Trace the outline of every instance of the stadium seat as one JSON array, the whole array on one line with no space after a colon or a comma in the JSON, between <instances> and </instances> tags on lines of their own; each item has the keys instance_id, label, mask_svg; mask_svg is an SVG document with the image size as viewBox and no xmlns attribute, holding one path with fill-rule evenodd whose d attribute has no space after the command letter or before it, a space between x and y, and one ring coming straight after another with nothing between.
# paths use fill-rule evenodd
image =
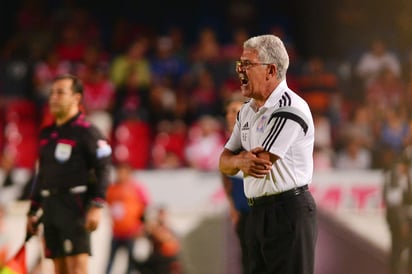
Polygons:
<instances>
[{"instance_id":1,"label":"stadium seat","mask_svg":"<svg viewBox=\"0 0 412 274\"><path fill-rule=\"evenodd\" d=\"M37 156L38 136L38 126L36 121L27 119L28 120L18 120L15 122L9 122L5 125L4 129L4 149L5 153L10 153L16 156L15 166L23 168L34 168Z\"/></svg>"},{"instance_id":2,"label":"stadium seat","mask_svg":"<svg viewBox=\"0 0 412 274\"><path fill-rule=\"evenodd\" d=\"M137 120L126 120L117 126L114 132L114 136L112 141L114 154L114 162L126 162L136 169L144 169L148 168L150 163L151 139L151 132L149 124L143 121Z\"/></svg>"},{"instance_id":3,"label":"stadium seat","mask_svg":"<svg viewBox=\"0 0 412 274\"><path fill-rule=\"evenodd\" d=\"M8 122L15 122L19 120L37 120L37 116L38 114L36 106L34 102L29 100L19 99L18 100L14 100L9 102L5 107L5 121Z\"/></svg>"}]
</instances>

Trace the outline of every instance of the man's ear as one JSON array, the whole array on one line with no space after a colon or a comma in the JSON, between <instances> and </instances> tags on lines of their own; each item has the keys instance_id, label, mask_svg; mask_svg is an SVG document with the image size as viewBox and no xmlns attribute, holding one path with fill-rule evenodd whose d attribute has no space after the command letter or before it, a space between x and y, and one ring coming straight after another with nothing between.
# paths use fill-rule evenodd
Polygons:
<instances>
[{"instance_id":1,"label":"man's ear","mask_svg":"<svg viewBox=\"0 0 412 274\"><path fill-rule=\"evenodd\" d=\"M267 73L269 74L266 76L266 80L269 80L269 75L274 76L275 76L276 70L274 66L275 65L269 65L269 71Z\"/></svg>"},{"instance_id":2,"label":"man's ear","mask_svg":"<svg viewBox=\"0 0 412 274\"><path fill-rule=\"evenodd\" d=\"M79 105L81 104L83 99L83 95L80 93L75 93L75 96L77 100Z\"/></svg>"},{"instance_id":3,"label":"man's ear","mask_svg":"<svg viewBox=\"0 0 412 274\"><path fill-rule=\"evenodd\" d=\"M275 72L275 66L274 65L270 65L270 69L269 72L270 74L274 74Z\"/></svg>"}]
</instances>

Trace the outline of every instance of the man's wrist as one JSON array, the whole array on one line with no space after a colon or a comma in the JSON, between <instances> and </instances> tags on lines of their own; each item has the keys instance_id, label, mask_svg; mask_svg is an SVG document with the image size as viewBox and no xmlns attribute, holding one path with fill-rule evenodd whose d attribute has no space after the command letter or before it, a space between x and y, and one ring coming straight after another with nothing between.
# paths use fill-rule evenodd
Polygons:
<instances>
[{"instance_id":1,"label":"man's wrist","mask_svg":"<svg viewBox=\"0 0 412 274\"><path fill-rule=\"evenodd\" d=\"M106 203L104 199L100 198L95 198L90 201L90 206L99 208L103 208L104 207Z\"/></svg>"},{"instance_id":2,"label":"man's wrist","mask_svg":"<svg viewBox=\"0 0 412 274\"><path fill-rule=\"evenodd\" d=\"M31 201L29 209L27 213L27 216L35 216L37 215L40 208L40 207L39 203L35 202L36 201Z\"/></svg>"}]
</instances>

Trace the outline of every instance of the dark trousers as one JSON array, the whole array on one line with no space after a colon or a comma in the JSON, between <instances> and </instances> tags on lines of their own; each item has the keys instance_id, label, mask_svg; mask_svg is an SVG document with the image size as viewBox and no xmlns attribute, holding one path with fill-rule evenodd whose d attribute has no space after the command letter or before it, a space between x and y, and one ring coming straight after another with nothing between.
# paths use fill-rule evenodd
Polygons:
<instances>
[{"instance_id":1,"label":"dark trousers","mask_svg":"<svg viewBox=\"0 0 412 274\"><path fill-rule=\"evenodd\" d=\"M386 219L389 226L390 231L391 235L391 242L390 265L390 274L400 274L404 273L405 267L405 263L402 258L402 254L405 249L408 248L408 223L404 215L404 207L388 207L386 211Z\"/></svg>"},{"instance_id":2,"label":"dark trousers","mask_svg":"<svg viewBox=\"0 0 412 274\"><path fill-rule=\"evenodd\" d=\"M133 252L133 248L135 239L133 238L123 238L125 239L119 238L113 238L111 242L110 254L109 256L108 263L106 271L107 274L109 274L111 271L116 253L121 247L126 248L128 255L128 263L127 268L125 273L129 274L132 270Z\"/></svg>"},{"instance_id":3,"label":"dark trousers","mask_svg":"<svg viewBox=\"0 0 412 274\"><path fill-rule=\"evenodd\" d=\"M253 206L248 218L246 228L247 253L249 260L249 274L314 274L314 269L315 247L317 235L316 205L311 192L307 191L299 195L257 206Z\"/></svg>"},{"instance_id":4,"label":"dark trousers","mask_svg":"<svg viewBox=\"0 0 412 274\"><path fill-rule=\"evenodd\" d=\"M248 213L246 212L241 212L239 216L239 218L235 228L236 229L236 233L239 240L241 252L241 256L242 272L243 274L247 274L248 272L248 263L249 261L247 253L246 237L245 230L247 219Z\"/></svg>"}]
</instances>

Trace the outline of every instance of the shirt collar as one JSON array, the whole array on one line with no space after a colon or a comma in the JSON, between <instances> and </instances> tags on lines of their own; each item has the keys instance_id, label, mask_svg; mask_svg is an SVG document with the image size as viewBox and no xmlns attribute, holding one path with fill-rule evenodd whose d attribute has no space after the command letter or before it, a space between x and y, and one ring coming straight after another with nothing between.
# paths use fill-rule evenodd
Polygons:
<instances>
[{"instance_id":1,"label":"shirt collar","mask_svg":"<svg viewBox=\"0 0 412 274\"><path fill-rule=\"evenodd\" d=\"M272 92L261 108L267 108L275 106L279 101L280 100L283 93L280 91L285 90L288 88L286 81L287 80L282 80L278 85ZM252 99L251 102L250 107L256 111L258 111L254 99Z\"/></svg>"},{"instance_id":2,"label":"shirt collar","mask_svg":"<svg viewBox=\"0 0 412 274\"><path fill-rule=\"evenodd\" d=\"M68 125L69 125L74 121L78 119L82 114L83 116L83 114L80 110L76 115L71 118L63 124L62 124L58 126L55 122L55 127L62 127Z\"/></svg>"}]
</instances>

